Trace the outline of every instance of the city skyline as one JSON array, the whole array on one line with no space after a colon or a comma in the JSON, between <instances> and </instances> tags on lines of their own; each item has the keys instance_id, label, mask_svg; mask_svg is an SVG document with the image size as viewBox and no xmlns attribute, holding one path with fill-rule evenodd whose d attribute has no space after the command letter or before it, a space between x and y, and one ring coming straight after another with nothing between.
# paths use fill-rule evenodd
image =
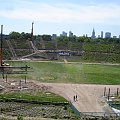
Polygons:
<instances>
[{"instance_id":1,"label":"city skyline","mask_svg":"<svg viewBox=\"0 0 120 120\"><path fill-rule=\"evenodd\" d=\"M75 35L80 36L84 35L82 34L86 34L91 37L91 33L94 27L96 35L100 35L101 30L102 31L107 32L111 32L111 36L119 36L120 34L120 7L119 9L120 1L118 0L113 0L115 1L109 0L88 0L84 1L78 0L63 0L59 1L51 0L43 0L45 1L39 0L20 0L22 1L14 0L1 0L0 17L0 23L4 25L4 33L8 35L11 31L24 32L28 33L31 32L31 24L34 20L34 33L35 35L42 34L60 34L63 30L67 32L72 31Z\"/></svg>"},{"instance_id":2,"label":"city skyline","mask_svg":"<svg viewBox=\"0 0 120 120\"><path fill-rule=\"evenodd\" d=\"M80 36L91 37L92 39L99 38L120 38L120 35L116 36L118 35L114 35L112 36L110 31L105 32L103 31L99 31L101 32L97 35L94 28L93 27L93 31L91 31L91 35L89 36L87 35L89 34L85 34L81 35ZM60 34L53 34L51 35L58 37L56 36L60 36L71 37L76 36L72 31L66 32L67 31L62 31L62 33ZM77 35L77 37L78 37L78 36Z\"/></svg>"},{"instance_id":3,"label":"city skyline","mask_svg":"<svg viewBox=\"0 0 120 120\"><path fill-rule=\"evenodd\" d=\"M43 33L45 34L37 34L40 35L50 35L54 38L61 36L70 37L75 37L73 36L80 37L84 36L87 37L91 37L92 39L99 38L120 38L120 35L116 36L118 35L113 35L112 37L111 32L107 32L101 31L100 34L96 35L95 29L93 27L93 31L92 31L90 36L87 35L89 34L78 35L78 36L71 31L67 32L66 31L62 31L62 33L54 34L56 33L49 34ZM32 21L32 28L30 33L29 31L30 35L32 33L33 35L33 24L34 24ZM12 31L8 34L4 34L4 35L8 35L12 32L18 32L16 31ZM23 30L21 33L24 32ZM26 33L26 32L25 31L25 33ZM28 33L28 32L27 31L27 33Z\"/></svg>"}]
</instances>

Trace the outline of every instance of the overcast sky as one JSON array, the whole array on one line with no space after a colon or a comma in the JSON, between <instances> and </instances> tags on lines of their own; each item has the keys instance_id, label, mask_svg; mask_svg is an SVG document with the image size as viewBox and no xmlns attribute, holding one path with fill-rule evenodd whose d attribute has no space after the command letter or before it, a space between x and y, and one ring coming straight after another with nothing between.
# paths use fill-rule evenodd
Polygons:
<instances>
[{"instance_id":1,"label":"overcast sky","mask_svg":"<svg viewBox=\"0 0 120 120\"><path fill-rule=\"evenodd\" d=\"M94 27L96 33L96 37L102 31L107 32L111 32L113 36L114 35L117 35L117 37L120 33L120 0L0 0L0 24L4 24L4 34L8 34L12 31L23 32L27 32L27 33L31 32L31 25L34 20L34 34L61 34L63 30L67 32L71 31L75 34L79 36L81 36L84 34L88 34L88 36L91 36L91 34Z\"/></svg>"}]
</instances>

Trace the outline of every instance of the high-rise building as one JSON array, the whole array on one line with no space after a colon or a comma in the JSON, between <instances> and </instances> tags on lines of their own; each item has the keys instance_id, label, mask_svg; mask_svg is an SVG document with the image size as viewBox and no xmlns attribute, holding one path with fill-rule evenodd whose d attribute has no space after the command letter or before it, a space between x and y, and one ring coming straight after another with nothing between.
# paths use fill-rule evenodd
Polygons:
<instances>
[{"instance_id":1,"label":"high-rise building","mask_svg":"<svg viewBox=\"0 0 120 120\"><path fill-rule=\"evenodd\" d=\"M69 37L73 37L73 34L70 30L69 33Z\"/></svg>"},{"instance_id":2,"label":"high-rise building","mask_svg":"<svg viewBox=\"0 0 120 120\"><path fill-rule=\"evenodd\" d=\"M106 32L105 34L105 38L111 38L111 33L110 32Z\"/></svg>"},{"instance_id":3,"label":"high-rise building","mask_svg":"<svg viewBox=\"0 0 120 120\"><path fill-rule=\"evenodd\" d=\"M93 30L91 38L94 39L96 38L95 33L94 27Z\"/></svg>"},{"instance_id":4,"label":"high-rise building","mask_svg":"<svg viewBox=\"0 0 120 120\"><path fill-rule=\"evenodd\" d=\"M100 38L100 35L98 35L98 38Z\"/></svg>"},{"instance_id":5,"label":"high-rise building","mask_svg":"<svg viewBox=\"0 0 120 120\"><path fill-rule=\"evenodd\" d=\"M63 36L67 37L67 33L63 31L61 35L62 36Z\"/></svg>"},{"instance_id":6,"label":"high-rise building","mask_svg":"<svg viewBox=\"0 0 120 120\"><path fill-rule=\"evenodd\" d=\"M103 31L101 31L101 38L103 38Z\"/></svg>"},{"instance_id":7,"label":"high-rise building","mask_svg":"<svg viewBox=\"0 0 120 120\"><path fill-rule=\"evenodd\" d=\"M57 38L57 34L52 34L52 39L56 39Z\"/></svg>"},{"instance_id":8,"label":"high-rise building","mask_svg":"<svg viewBox=\"0 0 120 120\"><path fill-rule=\"evenodd\" d=\"M113 36L113 38L117 38L117 36Z\"/></svg>"},{"instance_id":9,"label":"high-rise building","mask_svg":"<svg viewBox=\"0 0 120 120\"><path fill-rule=\"evenodd\" d=\"M120 34L119 37L120 39Z\"/></svg>"},{"instance_id":10,"label":"high-rise building","mask_svg":"<svg viewBox=\"0 0 120 120\"><path fill-rule=\"evenodd\" d=\"M85 34L83 34L83 37L85 37Z\"/></svg>"}]
</instances>

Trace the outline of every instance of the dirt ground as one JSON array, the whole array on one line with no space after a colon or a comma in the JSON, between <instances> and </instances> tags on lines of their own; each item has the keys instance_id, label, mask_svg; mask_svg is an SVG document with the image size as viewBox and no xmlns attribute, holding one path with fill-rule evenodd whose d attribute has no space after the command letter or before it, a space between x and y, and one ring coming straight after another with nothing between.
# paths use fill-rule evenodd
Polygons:
<instances>
[{"instance_id":1,"label":"dirt ground","mask_svg":"<svg viewBox=\"0 0 120 120\"><path fill-rule=\"evenodd\" d=\"M108 95L108 91L110 87L111 94L115 94L117 91L117 89L118 87L120 91L120 85L102 85L84 84L73 84L55 83L41 83L37 81L27 80L27 82L18 80L8 80L6 83L6 80L1 79L0 81L0 85L4 86L5 87L4 91L7 92L7 91L20 90L29 90L27 89L35 90L42 89L40 90L49 91L58 94L62 96L72 103L76 108L78 111L83 112L100 112L113 113L112 109L110 108L106 102L106 100L104 96L103 98L104 93L104 89L106 86L106 95ZM77 95L77 101L74 101L74 96Z\"/></svg>"},{"instance_id":2,"label":"dirt ground","mask_svg":"<svg viewBox=\"0 0 120 120\"><path fill-rule=\"evenodd\" d=\"M83 112L100 112L113 113L112 109L107 105L105 97L103 97L104 93L104 89L106 86L106 95L108 94L108 90L110 87L111 93L111 94L115 94L115 93L117 90L117 88L120 88L120 85L99 85L77 84L67 84L51 83L47 83L43 85L50 86L53 88L51 89L50 90L50 91L58 94L64 97L74 105L78 110L78 111ZM74 100L74 96L77 95L77 99L76 103ZM44 83L38 83L40 85Z\"/></svg>"}]
</instances>

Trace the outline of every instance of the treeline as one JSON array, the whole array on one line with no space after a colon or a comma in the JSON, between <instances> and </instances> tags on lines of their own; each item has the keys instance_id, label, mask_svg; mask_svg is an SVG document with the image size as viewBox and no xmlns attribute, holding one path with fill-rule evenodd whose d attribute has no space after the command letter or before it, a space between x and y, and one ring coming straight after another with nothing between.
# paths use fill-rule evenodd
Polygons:
<instances>
[{"instance_id":1,"label":"treeline","mask_svg":"<svg viewBox=\"0 0 120 120\"><path fill-rule=\"evenodd\" d=\"M76 36L71 37L59 36L55 38L54 37L53 39L51 35L33 35L32 37L32 34L23 32L22 33L16 32L12 31L14 32L11 32L8 36L7 34L7 39L20 39L29 40L27 39L31 40L32 39L34 41L42 41L40 40L48 41L52 41L52 40L56 41L69 42L69 41L74 42L89 43L106 43L110 44L108 43L120 44L120 38L99 38L93 39L89 37L81 36L78 37Z\"/></svg>"},{"instance_id":2,"label":"treeline","mask_svg":"<svg viewBox=\"0 0 120 120\"><path fill-rule=\"evenodd\" d=\"M54 38L53 39L51 35L33 35L33 37L30 33L26 33L22 32L23 33L16 32L12 32L5 38L4 36L4 39L10 40L11 44L13 45L15 50L16 50L17 54L19 53L20 56L27 54L32 53L32 51L30 47L29 41L32 41L36 48L38 49L57 50L68 50L77 51L77 53L74 53L74 51L71 55L73 56L74 59L74 56L79 56L80 60L96 62L115 62L120 63L120 39L118 38L100 38L92 39L89 37L82 36L76 37L78 36L68 37L62 36ZM6 46L6 54L9 54L10 57L10 52L7 51L8 46ZM21 51L22 49L22 53Z\"/></svg>"}]
</instances>

